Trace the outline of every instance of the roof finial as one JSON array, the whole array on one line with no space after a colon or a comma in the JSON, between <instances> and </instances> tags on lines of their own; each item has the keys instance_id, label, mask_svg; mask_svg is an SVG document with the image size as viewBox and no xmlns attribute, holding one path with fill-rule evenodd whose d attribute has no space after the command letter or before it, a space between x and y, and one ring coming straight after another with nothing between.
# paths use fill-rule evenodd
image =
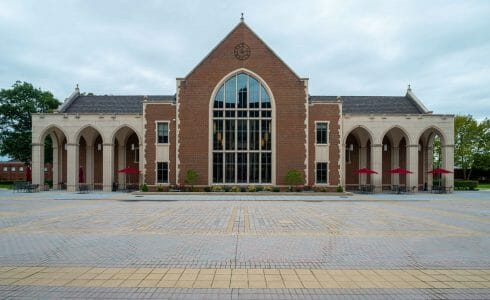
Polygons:
<instances>
[{"instance_id":1,"label":"roof finial","mask_svg":"<svg viewBox=\"0 0 490 300\"><path fill-rule=\"evenodd\" d=\"M408 86L407 91L411 91L411 85L409 83Z\"/></svg>"},{"instance_id":2,"label":"roof finial","mask_svg":"<svg viewBox=\"0 0 490 300\"><path fill-rule=\"evenodd\" d=\"M244 22L244 14L242 11L240 21L243 22Z\"/></svg>"},{"instance_id":3,"label":"roof finial","mask_svg":"<svg viewBox=\"0 0 490 300\"><path fill-rule=\"evenodd\" d=\"M79 89L79 85L77 82L75 90L77 92L81 91Z\"/></svg>"}]
</instances>

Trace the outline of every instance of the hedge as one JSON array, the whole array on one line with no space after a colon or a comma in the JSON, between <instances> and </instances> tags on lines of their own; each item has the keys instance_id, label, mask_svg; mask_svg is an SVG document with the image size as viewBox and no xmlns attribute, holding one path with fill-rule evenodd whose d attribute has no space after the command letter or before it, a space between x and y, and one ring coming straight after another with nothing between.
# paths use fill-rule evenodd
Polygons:
<instances>
[{"instance_id":1,"label":"hedge","mask_svg":"<svg viewBox=\"0 0 490 300\"><path fill-rule=\"evenodd\" d=\"M478 181L472 180L455 180L455 190L476 190L478 186Z\"/></svg>"}]
</instances>

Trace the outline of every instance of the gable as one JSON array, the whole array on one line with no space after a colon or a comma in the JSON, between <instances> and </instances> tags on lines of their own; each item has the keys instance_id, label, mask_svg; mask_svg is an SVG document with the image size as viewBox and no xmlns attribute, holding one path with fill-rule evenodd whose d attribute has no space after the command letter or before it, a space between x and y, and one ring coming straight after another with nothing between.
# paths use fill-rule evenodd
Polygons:
<instances>
[{"instance_id":1,"label":"gable","mask_svg":"<svg viewBox=\"0 0 490 300\"><path fill-rule=\"evenodd\" d=\"M190 79L202 72L206 72L210 67L215 73L227 74L234 70L241 68L248 69L255 72L265 65L278 66L279 64L282 68L281 76L287 75L297 80L301 79L255 32L244 22L241 21L205 58L193 68L185 78Z\"/></svg>"}]
</instances>

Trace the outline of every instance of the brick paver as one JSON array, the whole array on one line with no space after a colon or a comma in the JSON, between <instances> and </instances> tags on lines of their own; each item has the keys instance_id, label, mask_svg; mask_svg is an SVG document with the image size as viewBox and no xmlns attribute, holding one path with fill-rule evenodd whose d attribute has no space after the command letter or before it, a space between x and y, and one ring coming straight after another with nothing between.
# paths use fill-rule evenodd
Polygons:
<instances>
[{"instance_id":1,"label":"brick paver","mask_svg":"<svg viewBox=\"0 0 490 300\"><path fill-rule=\"evenodd\" d=\"M29 295L40 298L62 298L71 295L120 298L123 294L133 297L176 298L250 299L263 298L324 298L328 296L358 295L411 298L488 298L490 289L490 203L481 192L473 199L466 199L468 194L457 194L435 199L429 194L426 202L421 194L413 201L365 201L389 196L383 195L349 198L356 201L163 201L130 201L134 196L108 194L109 201L97 196L97 200L48 200L50 194L22 195L15 199L3 192L0 196L0 298L8 298Z\"/></svg>"}]
</instances>

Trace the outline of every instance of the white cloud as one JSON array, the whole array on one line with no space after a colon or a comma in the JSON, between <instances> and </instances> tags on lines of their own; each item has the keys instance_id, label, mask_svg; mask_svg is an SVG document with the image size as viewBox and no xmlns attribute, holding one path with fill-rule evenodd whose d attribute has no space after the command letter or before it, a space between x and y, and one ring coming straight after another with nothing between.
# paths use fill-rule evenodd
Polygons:
<instances>
[{"instance_id":1,"label":"white cloud","mask_svg":"<svg viewBox=\"0 0 490 300\"><path fill-rule=\"evenodd\" d=\"M130 1L17 1L9 0L0 2L0 88L7 88L17 80L24 80L51 91L61 100L71 93L76 82L81 84L82 91L104 94L175 94L175 77L185 76L239 21L240 12L244 12L247 24L289 65L301 76L310 77L310 93L318 95L402 95L408 83L412 83L415 92L429 108L438 113L468 113L480 118L490 115L489 99L490 91L490 61L487 57L490 49L490 2L486 1L365 1L250 1L242 2L220 1L146 1L142 3Z\"/></svg>"}]
</instances>

